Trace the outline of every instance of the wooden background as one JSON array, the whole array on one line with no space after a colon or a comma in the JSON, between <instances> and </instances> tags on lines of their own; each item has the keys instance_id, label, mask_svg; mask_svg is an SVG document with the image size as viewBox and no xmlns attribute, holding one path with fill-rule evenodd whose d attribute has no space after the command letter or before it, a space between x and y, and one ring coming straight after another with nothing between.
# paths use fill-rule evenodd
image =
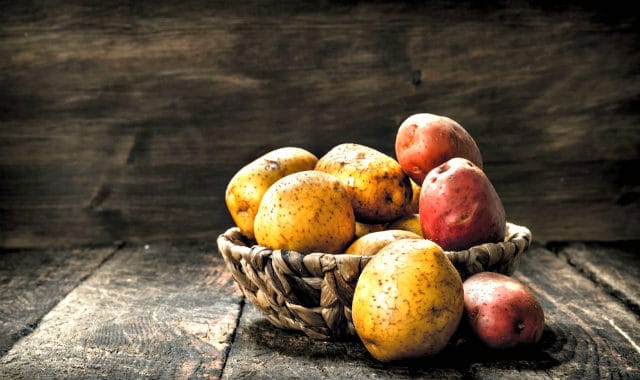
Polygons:
<instances>
[{"instance_id":1,"label":"wooden background","mask_svg":"<svg viewBox=\"0 0 640 380\"><path fill-rule=\"evenodd\" d=\"M287 145L305 147L319 156L339 142L360 142L392 155L394 136L400 122L413 113L428 112L450 116L468 129L482 150L487 173L502 198L511 221L531 227L535 241L640 239L640 182L637 170L640 159L640 48L639 17L628 9L595 4L536 2L436 2L422 3L319 1L182 2L179 6L170 2L1 2L0 16L0 248L9 248L106 244L120 240L143 242L176 239L211 241L232 223L224 205L225 184L242 165L271 149Z\"/></svg>"}]
</instances>

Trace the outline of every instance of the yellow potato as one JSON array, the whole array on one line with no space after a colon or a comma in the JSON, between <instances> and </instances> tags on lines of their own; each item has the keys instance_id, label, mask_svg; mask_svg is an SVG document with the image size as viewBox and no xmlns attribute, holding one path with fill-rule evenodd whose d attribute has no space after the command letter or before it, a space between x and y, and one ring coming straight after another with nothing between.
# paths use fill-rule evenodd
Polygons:
<instances>
[{"instance_id":1,"label":"yellow potato","mask_svg":"<svg viewBox=\"0 0 640 380\"><path fill-rule=\"evenodd\" d=\"M419 239L422 237L410 231L396 229L391 229L387 230L379 231L367 234L357 239L351 243L345 252L349 254L371 255L375 255L384 247L390 243L397 240L410 238L415 239Z\"/></svg>"},{"instance_id":2,"label":"yellow potato","mask_svg":"<svg viewBox=\"0 0 640 380\"><path fill-rule=\"evenodd\" d=\"M412 195L412 200L409 205L406 211L407 213L412 214L417 214L419 211L419 200L420 198L421 186L417 184L412 180L411 179Z\"/></svg>"},{"instance_id":3,"label":"yellow potato","mask_svg":"<svg viewBox=\"0 0 640 380\"><path fill-rule=\"evenodd\" d=\"M333 175L340 179L352 195L354 211L358 220L373 224L391 221L403 215L406 211L412 199L412 190L409 178L395 159L370 147L351 143L344 143L336 146L319 159L316 165L316 169Z\"/></svg>"},{"instance_id":4,"label":"yellow potato","mask_svg":"<svg viewBox=\"0 0 640 380\"><path fill-rule=\"evenodd\" d=\"M390 223L387 228L390 229L398 229L412 232L419 235L422 238L424 238L420 222L419 214L409 214L402 217Z\"/></svg>"},{"instance_id":5,"label":"yellow potato","mask_svg":"<svg viewBox=\"0 0 640 380\"><path fill-rule=\"evenodd\" d=\"M356 220L356 224L355 233L356 238L359 238L367 234L374 232L385 230L387 225L386 223L371 224L362 222Z\"/></svg>"},{"instance_id":6,"label":"yellow potato","mask_svg":"<svg viewBox=\"0 0 640 380\"><path fill-rule=\"evenodd\" d=\"M284 147L269 152L251 162L239 170L228 183L225 194L226 205L234 222L243 234L250 239L254 239L254 220L262 198L267 189L279 179L289 174L300 171L313 169L317 161L317 157L304 149L295 147Z\"/></svg>"},{"instance_id":7,"label":"yellow potato","mask_svg":"<svg viewBox=\"0 0 640 380\"><path fill-rule=\"evenodd\" d=\"M447 344L459 325L463 312L464 297L461 277L440 246L429 240L423 239L403 239L390 243L374 256L360 274L354 293L352 307L352 316L355 329L363 344L373 357L383 362L432 356L441 351Z\"/></svg>"},{"instance_id":8,"label":"yellow potato","mask_svg":"<svg viewBox=\"0 0 640 380\"><path fill-rule=\"evenodd\" d=\"M254 222L254 232L257 243L275 249L289 249L304 253L316 252L333 253L342 253L347 245L353 240L355 229L355 218L349 194L340 181L328 173L312 170L295 173L282 178L273 184L264 195Z\"/></svg>"}]
</instances>

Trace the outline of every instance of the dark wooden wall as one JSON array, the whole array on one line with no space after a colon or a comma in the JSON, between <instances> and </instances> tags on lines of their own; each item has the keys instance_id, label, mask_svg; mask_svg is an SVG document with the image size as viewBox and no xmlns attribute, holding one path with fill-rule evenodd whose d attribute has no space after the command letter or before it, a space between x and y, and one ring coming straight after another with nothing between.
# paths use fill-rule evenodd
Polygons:
<instances>
[{"instance_id":1,"label":"dark wooden wall","mask_svg":"<svg viewBox=\"0 0 640 380\"><path fill-rule=\"evenodd\" d=\"M530 227L536 240L623 240L640 238L640 182L637 171L640 160L640 50L639 17L628 9L576 3L484 2L278 2L106 2L1 2L0 15L0 248L101 244L119 240L212 239L232 223L224 205L225 182L245 163L273 148L288 145L302 146L319 155L340 142L359 142L393 155L393 139L399 122L415 112L429 112L451 116L467 128L483 150L486 171L502 197L510 220Z\"/></svg>"}]
</instances>

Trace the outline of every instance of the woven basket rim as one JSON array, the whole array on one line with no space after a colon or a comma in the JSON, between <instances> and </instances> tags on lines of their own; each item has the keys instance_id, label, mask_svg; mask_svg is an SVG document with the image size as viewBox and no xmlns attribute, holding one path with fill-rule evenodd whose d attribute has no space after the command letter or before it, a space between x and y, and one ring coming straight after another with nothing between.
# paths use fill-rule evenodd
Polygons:
<instances>
[{"instance_id":1,"label":"woven basket rim","mask_svg":"<svg viewBox=\"0 0 640 380\"><path fill-rule=\"evenodd\" d=\"M523 252L528 249L532 241L532 235L530 229L524 226L506 221L506 230L507 232L503 241L492 243L484 243L475 245L463 250L453 251L455 250L444 251L449 258L457 252L462 252L471 251L484 248L499 247L504 247L505 244L516 244ZM272 248L260 245L253 241L245 237L237 226L231 226L223 233L218 236L218 244L220 244L222 239L222 244L242 245L255 250L273 250ZM284 251L305 256L322 254L320 255L349 256L357 256L369 258L375 255L365 255L338 253L329 253L317 252L301 253L294 250L282 249Z\"/></svg>"}]
</instances>

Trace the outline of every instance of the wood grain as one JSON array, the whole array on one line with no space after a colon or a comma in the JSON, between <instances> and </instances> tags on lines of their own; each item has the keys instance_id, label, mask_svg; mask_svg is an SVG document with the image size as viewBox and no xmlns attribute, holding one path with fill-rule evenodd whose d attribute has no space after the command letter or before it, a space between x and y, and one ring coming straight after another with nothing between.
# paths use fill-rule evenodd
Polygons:
<instances>
[{"instance_id":1,"label":"wood grain","mask_svg":"<svg viewBox=\"0 0 640 380\"><path fill-rule=\"evenodd\" d=\"M606 291L618 298L640 317L640 247L637 242L626 242L624 243L579 243L557 244L553 248L581 273L588 278L594 281Z\"/></svg>"},{"instance_id":2,"label":"wood grain","mask_svg":"<svg viewBox=\"0 0 640 380\"><path fill-rule=\"evenodd\" d=\"M545 311L546 327L540 344L534 347L505 351L488 349L463 332L459 332L441 355L431 359L385 364L375 361L355 337L332 342L313 340L301 333L275 329L251 304L246 304L214 246L205 242L182 242L44 251L11 251L0 254L0 312L2 333L20 340L0 341L7 348L0 358L0 378L23 379L58 378L225 378L421 378L446 379L635 378L640 375L640 326L635 302L638 298L637 243L573 243L551 246L557 254L537 244L524 254L516 277L531 288L541 301Z\"/></svg>"},{"instance_id":3,"label":"wood grain","mask_svg":"<svg viewBox=\"0 0 640 380\"><path fill-rule=\"evenodd\" d=\"M126 247L119 251L97 271L76 288L43 318L34 332L17 343L0 361L0 378L27 379L77 377L113 378L126 379L151 378L177 379L196 378L217 378L220 374L237 321L241 302L240 292L225 269L222 259L211 245L195 243L187 245L156 244Z\"/></svg>"},{"instance_id":4,"label":"wood grain","mask_svg":"<svg viewBox=\"0 0 640 380\"><path fill-rule=\"evenodd\" d=\"M485 166L514 222L530 226L536 240L619 240L640 238L640 186L634 173L640 162L639 106L640 88L637 16L635 12L571 3L559 6L516 1L482 6L444 1L424 4L385 2L315 2L175 3L162 1L133 5L125 2L81 3L55 2L3 4L0 19L0 205L0 247L22 247L181 239L212 239L232 224L222 201L227 180L243 165L268 150L287 145L304 147L319 155L340 142L359 142L393 155L393 142L398 123L417 111L443 114L458 120L475 137L484 155Z\"/></svg>"},{"instance_id":5,"label":"wood grain","mask_svg":"<svg viewBox=\"0 0 640 380\"><path fill-rule=\"evenodd\" d=\"M635 314L588 279L581 276L562 258L539 246L535 247L525 254L516 277L530 287L541 301L545 312L546 326L541 343L534 347L505 351L488 349L467 335L459 334L447 349L433 359L387 364L378 363L369 355L357 339L330 342L314 341L299 333L276 329L250 304L245 305L235 341L231 349L222 379L295 377L316 378L425 378L433 379L486 378L515 379L566 378L634 378L640 375L640 355L637 339L640 334L640 327Z\"/></svg>"},{"instance_id":6,"label":"wood grain","mask_svg":"<svg viewBox=\"0 0 640 380\"><path fill-rule=\"evenodd\" d=\"M119 247L115 246L98 248L80 248L52 249L44 251L39 250L0 252L0 356L6 353L16 341L30 334L36 329L44 315L77 286L81 283L106 260L110 258Z\"/></svg>"}]
</instances>

